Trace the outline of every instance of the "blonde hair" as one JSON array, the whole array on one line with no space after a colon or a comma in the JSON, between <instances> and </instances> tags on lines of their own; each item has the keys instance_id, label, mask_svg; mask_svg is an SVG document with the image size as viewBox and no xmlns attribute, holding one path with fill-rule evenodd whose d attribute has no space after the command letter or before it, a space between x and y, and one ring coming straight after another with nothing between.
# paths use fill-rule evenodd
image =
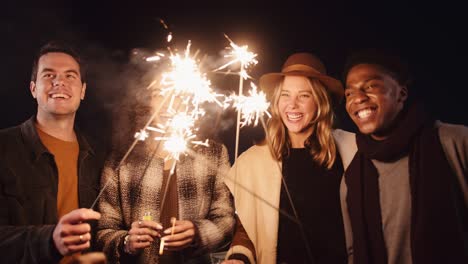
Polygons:
<instances>
[{"instance_id":1,"label":"blonde hair","mask_svg":"<svg viewBox=\"0 0 468 264\"><path fill-rule=\"evenodd\" d=\"M336 158L336 146L332 134L332 129L334 116L331 104L331 99L328 94L324 85L318 80L306 77L312 92L312 96L317 104L317 111L312 121L313 131L304 143L309 150L312 157L319 165L324 166L329 169L333 166ZM270 149L275 159L281 160L283 156L288 156L290 151L290 142L287 130L281 119L280 113L278 108L278 104L284 79L275 87L272 97L271 112L272 117L268 122L267 131L271 141Z\"/></svg>"}]
</instances>

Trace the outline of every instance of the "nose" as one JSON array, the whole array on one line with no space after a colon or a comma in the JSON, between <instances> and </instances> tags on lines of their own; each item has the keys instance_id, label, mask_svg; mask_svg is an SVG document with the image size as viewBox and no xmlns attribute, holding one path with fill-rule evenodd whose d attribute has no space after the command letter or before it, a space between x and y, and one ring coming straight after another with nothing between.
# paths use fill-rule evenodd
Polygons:
<instances>
[{"instance_id":1,"label":"nose","mask_svg":"<svg viewBox=\"0 0 468 264\"><path fill-rule=\"evenodd\" d=\"M65 80L63 76L59 74L53 79L53 86L60 86L64 84Z\"/></svg>"},{"instance_id":2,"label":"nose","mask_svg":"<svg viewBox=\"0 0 468 264\"><path fill-rule=\"evenodd\" d=\"M358 104L360 104L367 101L369 98L365 92L361 90L357 90L354 95L353 97L353 101Z\"/></svg>"},{"instance_id":3,"label":"nose","mask_svg":"<svg viewBox=\"0 0 468 264\"><path fill-rule=\"evenodd\" d=\"M298 98L296 96L292 96L289 101L288 103L290 107L294 109L295 108L298 106Z\"/></svg>"}]
</instances>

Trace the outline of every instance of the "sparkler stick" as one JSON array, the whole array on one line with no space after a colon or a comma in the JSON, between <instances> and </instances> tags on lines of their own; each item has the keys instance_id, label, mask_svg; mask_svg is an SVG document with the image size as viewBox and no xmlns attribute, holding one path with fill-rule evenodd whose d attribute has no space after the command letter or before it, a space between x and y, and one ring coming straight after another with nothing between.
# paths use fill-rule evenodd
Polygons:
<instances>
[{"instance_id":1,"label":"sparkler stick","mask_svg":"<svg viewBox=\"0 0 468 264\"><path fill-rule=\"evenodd\" d=\"M163 255L164 249L165 240L161 239L160 241L159 250L159 255Z\"/></svg>"},{"instance_id":2,"label":"sparkler stick","mask_svg":"<svg viewBox=\"0 0 468 264\"><path fill-rule=\"evenodd\" d=\"M257 54L250 52L247 45L243 46L237 46L226 34L224 35L230 43L231 49L233 51L224 57L233 57L234 59L220 67L215 70L216 71L224 69L233 64L239 62L240 64L239 77L239 81L238 96L243 96L243 80L249 77L245 69L250 65L259 63L255 58ZM240 125L241 114L239 111L237 114L236 127L235 150L235 160L237 160L238 154L239 143Z\"/></svg>"},{"instance_id":3,"label":"sparkler stick","mask_svg":"<svg viewBox=\"0 0 468 264\"><path fill-rule=\"evenodd\" d=\"M163 212L163 210L165 203L166 196L170 182L171 179L174 172L174 170L176 165L176 161L173 161L166 184L164 190L162 200L161 199L161 204L160 211Z\"/></svg>"},{"instance_id":4,"label":"sparkler stick","mask_svg":"<svg viewBox=\"0 0 468 264\"><path fill-rule=\"evenodd\" d=\"M235 161L237 160L238 154L239 143L240 125L241 111L237 111L236 128L235 147ZM243 92L243 78L244 77L240 76L239 81L239 96L242 96ZM244 67L242 61L241 63L241 69Z\"/></svg>"}]
</instances>

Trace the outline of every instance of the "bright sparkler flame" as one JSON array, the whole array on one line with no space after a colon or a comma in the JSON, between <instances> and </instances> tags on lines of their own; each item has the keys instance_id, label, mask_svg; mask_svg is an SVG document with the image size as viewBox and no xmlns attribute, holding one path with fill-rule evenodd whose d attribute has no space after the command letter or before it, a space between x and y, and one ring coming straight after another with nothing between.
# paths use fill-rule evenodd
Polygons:
<instances>
[{"instance_id":1,"label":"bright sparkler flame","mask_svg":"<svg viewBox=\"0 0 468 264\"><path fill-rule=\"evenodd\" d=\"M255 84L251 83L252 88L249 92L249 96L239 95L234 95L229 98L234 101L233 105L237 110L241 112L241 116L242 120L240 123L242 127L254 123L255 127L258 123L259 118L265 114L269 117L271 117L270 113L267 110L270 104L266 99L266 95L263 91L257 92L257 88Z\"/></svg>"},{"instance_id":2,"label":"bright sparkler flame","mask_svg":"<svg viewBox=\"0 0 468 264\"><path fill-rule=\"evenodd\" d=\"M187 149L187 142L183 137L175 135L173 135L170 137L165 139L164 147L167 151L171 153L171 157L175 159L176 160L178 160L181 153L184 153Z\"/></svg>"},{"instance_id":3,"label":"bright sparkler flame","mask_svg":"<svg viewBox=\"0 0 468 264\"><path fill-rule=\"evenodd\" d=\"M215 93L211 87L211 83L201 71L195 56L191 56L190 52L191 42L189 41L184 52L180 54L171 52L169 56L159 53L145 60L150 61L160 61L164 58L170 59L170 70L162 74L159 84L159 95L169 97L168 106L165 114L170 119L164 124L157 123L157 128L149 126L134 135L139 140L144 140L149 137L149 130L161 134L155 140L164 141L164 149L169 152L169 157L178 160L180 155L186 153L190 145L208 145L208 141L196 141L194 131L198 131L196 124L199 118L203 116L205 112L201 104L207 102L214 102L225 109L230 103L242 114L241 126L253 124L257 125L260 117L265 113L270 116L267 110L269 105L263 92L258 93L255 85L251 83L252 89L248 96L240 95L232 96L226 99L224 95ZM240 63L241 68L238 75L244 79L249 78L246 69L250 66L258 63L255 53L248 51L248 45L238 46L226 36L230 43L231 53L225 56L233 59L216 70L224 69L235 63ZM179 109L173 109L176 101L180 102ZM220 102L219 98L225 98L224 103Z\"/></svg>"},{"instance_id":4,"label":"bright sparkler flame","mask_svg":"<svg viewBox=\"0 0 468 264\"><path fill-rule=\"evenodd\" d=\"M195 122L193 118L189 116L184 113L179 113L174 116L170 122L170 128L176 131L187 131L187 132L191 131L194 126Z\"/></svg>"},{"instance_id":5,"label":"bright sparkler flame","mask_svg":"<svg viewBox=\"0 0 468 264\"><path fill-rule=\"evenodd\" d=\"M159 83L159 95L167 98L167 107L161 107L167 110L163 113L158 113L170 119L164 124L158 123L156 128L150 126L134 135L140 140L145 140L148 136L149 131L157 132L161 135L153 139L163 141L164 148L169 154L167 158L172 158L178 161L180 155L186 153L190 145L202 145L207 146L209 142L196 141L194 131L198 131L196 124L199 119L206 113L200 104L206 102L215 102L222 107L222 103L217 98L225 96L215 93L211 87L211 82L207 79L206 74L202 73L195 57L190 55L190 49L191 45L190 40L183 54L175 53L165 57L170 60L170 70L162 74L161 80ZM164 55L156 54L162 59ZM178 103L178 107L173 107Z\"/></svg>"},{"instance_id":6,"label":"bright sparkler flame","mask_svg":"<svg viewBox=\"0 0 468 264\"><path fill-rule=\"evenodd\" d=\"M232 41L226 34L225 37L230 41L230 46L231 52L223 57L232 58L232 60L218 68L214 71L218 71L226 68L231 65L239 62L241 66L240 72L239 73L242 78L246 79L250 77L247 73L246 69L251 66L256 64L259 62L255 59L257 56L257 54L250 51L248 51L248 45L239 46Z\"/></svg>"},{"instance_id":7,"label":"bright sparkler flame","mask_svg":"<svg viewBox=\"0 0 468 264\"><path fill-rule=\"evenodd\" d=\"M216 98L224 95L215 93L211 87L211 82L206 78L206 74L202 74L194 57L190 57L190 49L191 43L189 42L183 56L179 54L171 55L170 57L172 70L164 74L161 81L161 96L171 92L176 96L180 95L185 97L187 96L191 97L192 102L198 109L198 105L205 102L215 102L221 106L221 102Z\"/></svg>"}]
</instances>

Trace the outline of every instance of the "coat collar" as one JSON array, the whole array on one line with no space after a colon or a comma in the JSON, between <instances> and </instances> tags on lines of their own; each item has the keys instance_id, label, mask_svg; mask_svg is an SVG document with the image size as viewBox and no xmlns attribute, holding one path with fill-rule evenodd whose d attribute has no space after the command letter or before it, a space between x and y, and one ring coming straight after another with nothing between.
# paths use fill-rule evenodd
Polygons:
<instances>
[{"instance_id":1,"label":"coat collar","mask_svg":"<svg viewBox=\"0 0 468 264\"><path fill-rule=\"evenodd\" d=\"M36 161L45 153L51 154L41 141L36 128L35 124L36 120L36 116L34 115L20 126L23 139L25 143L32 151L33 156L33 160ZM75 127L75 131L77 136L77 138L79 145L80 153L89 153L95 156L95 151L91 147L85 138Z\"/></svg>"}]
</instances>

